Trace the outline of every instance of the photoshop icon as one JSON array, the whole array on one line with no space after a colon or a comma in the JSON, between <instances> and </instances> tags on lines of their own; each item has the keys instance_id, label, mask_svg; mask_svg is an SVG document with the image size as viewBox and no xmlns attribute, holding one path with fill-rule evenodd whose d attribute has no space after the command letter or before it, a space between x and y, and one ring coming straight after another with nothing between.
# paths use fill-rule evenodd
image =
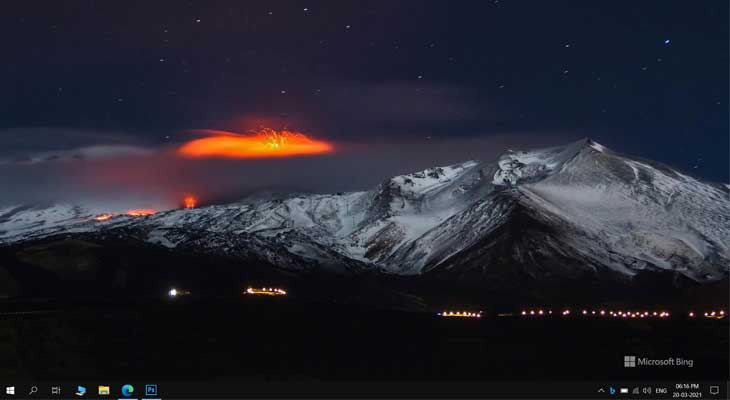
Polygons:
<instances>
[{"instance_id":1,"label":"photoshop icon","mask_svg":"<svg viewBox=\"0 0 730 400\"><path fill-rule=\"evenodd\" d=\"M636 366L636 357L634 356L624 356L624 367L627 368L635 368Z\"/></svg>"}]
</instances>

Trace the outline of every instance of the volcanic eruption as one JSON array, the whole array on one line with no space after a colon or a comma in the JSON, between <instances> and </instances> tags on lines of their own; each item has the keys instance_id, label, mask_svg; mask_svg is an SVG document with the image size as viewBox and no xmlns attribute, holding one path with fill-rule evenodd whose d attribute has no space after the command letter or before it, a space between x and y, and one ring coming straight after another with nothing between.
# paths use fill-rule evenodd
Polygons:
<instances>
[{"instance_id":1,"label":"volcanic eruption","mask_svg":"<svg viewBox=\"0 0 730 400\"><path fill-rule=\"evenodd\" d=\"M178 148L178 154L187 157L195 158L212 157L237 158L265 158L323 154L332 152L334 149L333 145L327 142L313 139L302 133L286 130L276 130L268 128L263 128L250 134L245 135L231 132L216 130L204 130L199 132L208 136L203 138L188 141Z\"/></svg>"},{"instance_id":2,"label":"volcanic eruption","mask_svg":"<svg viewBox=\"0 0 730 400\"><path fill-rule=\"evenodd\" d=\"M197 199L193 196L185 196L183 200L183 204L185 209L192 209L196 207L197 203Z\"/></svg>"}]
</instances>

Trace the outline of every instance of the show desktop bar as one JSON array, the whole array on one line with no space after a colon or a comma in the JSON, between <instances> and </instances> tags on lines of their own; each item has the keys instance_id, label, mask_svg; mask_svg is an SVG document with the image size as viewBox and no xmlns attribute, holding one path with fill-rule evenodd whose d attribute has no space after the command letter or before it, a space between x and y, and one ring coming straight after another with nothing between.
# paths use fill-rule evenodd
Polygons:
<instances>
[{"instance_id":1,"label":"show desktop bar","mask_svg":"<svg viewBox=\"0 0 730 400\"><path fill-rule=\"evenodd\" d=\"M537 399L728 399L728 381L637 382L622 381L588 382L425 382L281 382L213 381L209 382L169 382L93 383L89 382L67 383L21 383L5 382L1 388L0 399L108 399L318 399Z\"/></svg>"}]
</instances>

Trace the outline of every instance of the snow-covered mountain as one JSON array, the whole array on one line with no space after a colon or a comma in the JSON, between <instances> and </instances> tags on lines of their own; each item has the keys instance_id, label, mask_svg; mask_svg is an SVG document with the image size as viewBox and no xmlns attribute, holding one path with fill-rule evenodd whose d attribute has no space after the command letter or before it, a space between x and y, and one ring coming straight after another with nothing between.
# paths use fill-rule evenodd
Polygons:
<instances>
[{"instance_id":1,"label":"snow-covered mountain","mask_svg":"<svg viewBox=\"0 0 730 400\"><path fill-rule=\"evenodd\" d=\"M286 270L321 268L338 271L367 268L400 275L439 274L498 282L506 276L553 279L569 278L585 274L606 273L629 278L643 270L671 270L698 282L715 281L727 276L730 266L730 186L706 182L656 162L621 155L587 139L562 146L536 150L507 151L494 162L471 161L394 177L367 191L336 194L294 194L287 196L260 196L234 204L161 212L147 217L116 216L104 221L96 221L94 212L71 206L38 207L11 207L0 209L0 243L14 243L59 234L124 232L161 246L232 255L253 255Z\"/></svg>"}]
</instances>

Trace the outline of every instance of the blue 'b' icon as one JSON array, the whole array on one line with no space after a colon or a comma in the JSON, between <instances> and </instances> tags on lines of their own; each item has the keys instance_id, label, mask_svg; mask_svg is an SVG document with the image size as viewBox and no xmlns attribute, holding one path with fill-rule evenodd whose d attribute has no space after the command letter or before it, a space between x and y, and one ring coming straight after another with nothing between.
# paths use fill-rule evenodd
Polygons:
<instances>
[{"instance_id":1,"label":"blue 'b' icon","mask_svg":"<svg viewBox=\"0 0 730 400\"><path fill-rule=\"evenodd\" d=\"M609 388L609 393L610 395L614 395L616 392L616 390L612 387Z\"/></svg>"}]
</instances>

